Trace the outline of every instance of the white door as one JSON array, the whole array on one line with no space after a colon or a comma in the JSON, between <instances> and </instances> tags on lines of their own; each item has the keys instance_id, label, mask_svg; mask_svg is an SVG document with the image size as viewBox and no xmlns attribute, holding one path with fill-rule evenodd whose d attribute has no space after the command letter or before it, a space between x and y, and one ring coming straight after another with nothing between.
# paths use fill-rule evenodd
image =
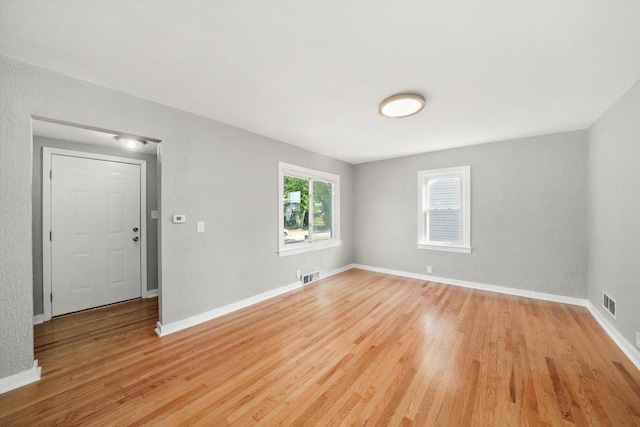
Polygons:
<instances>
[{"instance_id":1,"label":"white door","mask_svg":"<svg viewBox=\"0 0 640 427\"><path fill-rule=\"evenodd\" d=\"M140 236L141 216L140 199L141 165L58 155L51 155L51 257L52 315L54 316L135 298L141 296L141 247Z\"/></svg>"}]
</instances>

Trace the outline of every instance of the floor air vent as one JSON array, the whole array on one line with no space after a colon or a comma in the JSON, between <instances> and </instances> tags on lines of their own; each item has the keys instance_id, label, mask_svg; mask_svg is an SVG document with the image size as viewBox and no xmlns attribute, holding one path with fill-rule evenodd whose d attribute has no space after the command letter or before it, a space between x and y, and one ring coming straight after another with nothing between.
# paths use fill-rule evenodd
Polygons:
<instances>
[{"instance_id":1,"label":"floor air vent","mask_svg":"<svg viewBox=\"0 0 640 427\"><path fill-rule=\"evenodd\" d=\"M320 277L320 275L318 271L314 271L316 272L313 272L303 275L303 284L306 284L319 279Z\"/></svg>"},{"instance_id":2,"label":"floor air vent","mask_svg":"<svg viewBox=\"0 0 640 427\"><path fill-rule=\"evenodd\" d=\"M615 319L616 315L616 301L608 295L607 294L603 292L603 306Z\"/></svg>"}]
</instances>

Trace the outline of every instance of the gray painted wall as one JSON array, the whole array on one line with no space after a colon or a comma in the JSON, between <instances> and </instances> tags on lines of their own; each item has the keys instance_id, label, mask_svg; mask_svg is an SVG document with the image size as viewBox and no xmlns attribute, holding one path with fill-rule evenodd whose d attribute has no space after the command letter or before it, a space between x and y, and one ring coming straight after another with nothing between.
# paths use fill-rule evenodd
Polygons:
<instances>
[{"instance_id":1,"label":"gray painted wall","mask_svg":"<svg viewBox=\"0 0 640 427\"><path fill-rule=\"evenodd\" d=\"M622 336L635 348L635 331L640 331L640 248L636 245L640 237L640 141L640 81L638 81L602 116L593 124L588 133L589 141L589 253L588 297L590 301ZM602 307L602 294L604 290L617 301L617 319L612 318Z\"/></svg>"},{"instance_id":2,"label":"gray painted wall","mask_svg":"<svg viewBox=\"0 0 640 427\"><path fill-rule=\"evenodd\" d=\"M0 379L31 368L33 359L33 316L32 217L37 206L30 201L35 155L31 141L31 115L44 117L162 139L162 187L159 200L161 210L159 244L161 322L169 324L296 281L294 271L331 270L354 262L386 268L425 274L427 264L434 267L433 275L456 279L582 298L587 297L599 308L602 286L619 302L618 320L612 324L631 341L638 326L638 249L627 243L640 234L635 214L640 204L637 188L640 129L640 84L636 84L588 131L578 131L475 146L353 166L211 120L51 72L0 56L0 242ZM341 175L342 247L280 258L276 254L278 210L277 173L278 160ZM417 171L471 164L472 232L472 254L447 253L417 249ZM186 213L188 224L172 225L171 214ZM206 234L195 232L195 221L206 221Z\"/></svg>"},{"instance_id":3,"label":"gray painted wall","mask_svg":"<svg viewBox=\"0 0 640 427\"><path fill-rule=\"evenodd\" d=\"M57 148L143 160L147 161L146 170L146 201L147 271L147 290L153 290L158 288L158 233L157 220L150 219L151 210L156 210L158 206L157 199L157 156L149 154L127 151L116 144L110 147L66 141L44 137L34 136L33 141L32 186L32 215L33 221L32 234L34 315L43 314L43 303L42 284L43 269L42 246L42 181L43 147Z\"/></svg>"},{"instance_id":4,"label":"gray painted wall","mask_svg":"<svg viewBox=\"0 0 640 427\"><path fill-rule=\"evenodd\" d=\"M433 267L432 275L442 277L574 297L586 298L587 252L587 144L585 131L577 131L435 152L354 166L354 188L356 211L354 226L355 263L422 274L426 274L427 264ZM458 166L471 165L471 254L454 253L417 249L417 171Z\"/></svg>"},{"instance_id":5,"label":"gray painted wall","mask_svg":"<svg viewBox=\"0 0 640 427\"><path fill-rule=\"evenodd\" d=\"M353 216L352 171L351 165L214 121L0 56L0 225L0 356L0 378L30 369L33 363L33 333L32 206L31 201L32 155L31 116L38 116L160 139L162 143L160 290L161 323L169 324L296 281L296 270L309 271L313 269L327 271L352 263L352 220ZM278 188L278 160L341 175L341 224L342 246L315 252L279 258L277 254ZM178 225L171 224L171 214L186 213L188 224ZM206 221L206 233L196 233L196 220Z\"/></svg>"}]
</instances>

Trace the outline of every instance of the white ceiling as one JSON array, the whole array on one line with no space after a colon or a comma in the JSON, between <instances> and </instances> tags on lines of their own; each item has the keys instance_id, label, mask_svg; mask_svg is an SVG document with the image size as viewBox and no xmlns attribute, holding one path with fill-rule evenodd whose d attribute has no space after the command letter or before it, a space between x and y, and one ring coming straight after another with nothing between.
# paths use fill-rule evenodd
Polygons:
<instances>
[{"instance_id":1,"label":"white ceiling","mask_svg":"<svg viewBox=\"0 0 640 427\"><path fill-rule=\"evenodd\" d=\"M323 154L354 163L513 138L587 128L640 77L640 1L431 1L49 1L0 0L0 54L220 121ZM428 98L424 112L406 119L381 118L376 111L379 101L400 91L419 91Z\"/></svg>"}]
</instances>

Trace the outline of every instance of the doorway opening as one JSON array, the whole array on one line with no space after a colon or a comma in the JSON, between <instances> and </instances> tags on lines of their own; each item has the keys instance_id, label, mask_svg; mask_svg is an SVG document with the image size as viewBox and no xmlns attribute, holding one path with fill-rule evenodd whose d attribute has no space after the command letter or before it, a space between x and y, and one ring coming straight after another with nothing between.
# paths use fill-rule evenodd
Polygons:
<instances>
[{"instance_id":1,"label":"doorway opening","mask_svg":"<svg viewBox=\"0 0 640 427\"><path fill-rule=\"evenodd\" d=\"M128 151L115 139L121 132L57 121L38 117L32 119L32 216L34 324L48 321L54 316L139 297L147 298L159 296L161 291L159 242L160 234L160 140L140 136L148 142L138 151ZM58 179L50 180L54 170ZM160 305L158 315L161 319Z\"/></svg>"}]
</instances>

